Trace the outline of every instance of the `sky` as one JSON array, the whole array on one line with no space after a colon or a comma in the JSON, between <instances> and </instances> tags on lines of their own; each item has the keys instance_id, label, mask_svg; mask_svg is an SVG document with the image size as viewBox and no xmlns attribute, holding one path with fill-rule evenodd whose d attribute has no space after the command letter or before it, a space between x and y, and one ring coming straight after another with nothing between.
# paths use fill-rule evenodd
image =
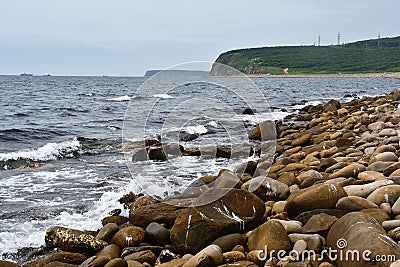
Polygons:
<instances>
[{"instance_id":1,"label":"sky","mask_svg":"<svg viewBox=\"0 0 400 267\"><path fill-rule=\"evenodd\" d=\"M312 45L318 42L318 36L321 36L321 45L336 44L339 31L341 36L341 43L380 37L392 37L400 35L400 1L396 0L273 0L203 0L199 1L183 0L116 0L112 1L96 0L0 0L0 74L16 74L25 73L60 75L84 75L141 76L149 69L163 69L181 63L195 61L214 61L220 53L233 49L266 46L299 45Z\"/></svg>"}]
</instances>

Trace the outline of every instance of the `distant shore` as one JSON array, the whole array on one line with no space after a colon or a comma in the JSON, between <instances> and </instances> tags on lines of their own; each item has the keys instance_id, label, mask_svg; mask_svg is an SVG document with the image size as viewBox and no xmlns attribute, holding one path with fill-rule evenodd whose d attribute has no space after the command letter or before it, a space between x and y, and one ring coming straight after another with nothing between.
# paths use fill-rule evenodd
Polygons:
<instances>
[{"instance_id":1,"label":"distant shore","mask_svg":"<svg viewBox=\"0 0 400 267\"><path fill-rule=\"evenodd\" d=\"M251 74L247 75L248 77L257 78L393 78L400 79L400 72L392 72L390 73L365 73L343 74L291 74L279 75L257 74Z\"/></svg>"}]
</instances>

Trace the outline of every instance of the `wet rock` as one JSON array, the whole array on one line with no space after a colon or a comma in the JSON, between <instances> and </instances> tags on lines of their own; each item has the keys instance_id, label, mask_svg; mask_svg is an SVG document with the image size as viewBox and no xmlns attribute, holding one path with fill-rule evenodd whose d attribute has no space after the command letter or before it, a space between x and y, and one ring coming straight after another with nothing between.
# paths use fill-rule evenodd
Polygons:
<instances>
[{"instance_id":1,"label":"wet rock","mask_svg":"<svg viewBox=\"0 0 400 267\"><path fill-rule=\"evenodd\" d=\"M246 255L242 252L236 251L231 251L223 253L223 256L224 262L229 263L235 262L237 261L244 260L246 259Z\"/></svg>"},{"instance_id":2,"label":"wet rock","mask_svg":"<svg viewBox=\"0 0 400 267\"><path fill-rule=\"evenodd\" d=\"M349 196L339 199L339 200L336 205L336 208L345 210L350 211L358 211L363 209L374 208L378 208L378 206L374 203L364 198L357 196Z\"/></svg>"},{"instance_id":3,"label":"wet rock","mask_svg":"<svg viewBox=\"0 0 400 267\"><path fill-rule=\"evenodd\" d=\"M182 141L187 142L197 139L199 136L196 134L187 134L183 135L180 139Z\"/></svg>"},{"instance_id":4,"label":"wet rock","mask_svg":"<svg viewBox=\"0 0 400 267\"><path fill-rule=\"evenodd\" d=\"M145 236L145 232L142 228L134 226L129 226L124 228L123 228L116 233L111 239L111 243L116 245L121 248L132 246L135 246L139 244L144 241Z\"/></svg>"},{"instance_id":5,"label":"wet rock","mask_svg":"<svg viewBox=\"0 0 400 267\"><path fill-rule=\"evenodd\" d=\"M148 156L150 160L164 161L167 160L167 157L162 147L150 147L148 151Z\"/></svg>"},{"instance_id":6,"label":"wet rock","mask_svg":"<svg viewBox=\"0 0 400 267\"><path fill-rule=\"evenodd\" d=\"M384 153L377 154L371 158L369 164L379 161L384 162L397 162L398 160L398 158L396 154L392 152L382 152Z\"/></svg>"},{"instance_id":7,"label":"wet rock","mask_svg":"<svg viewBox=\"0 0 400 267\"><path fill-rule=\"evenodd\" d=\"M315 209L334 208L338 200L343 197L347 196L347 195L343 188L340 186L332 184L317 184L305 189L303 189L289 196L287 200L287 204L285 208L290 218L293 218L297 215L303 212Z\"/></svg>"},{"instance_id":8,"label":"wet rock","mask_svg":"<svg viewBox=\"0 0 400 267\"><path fill-rule=\"evenodd\" d=\"M400 220L389 220L382 222L382 227L387 231L392 230L398 227L400 227Z\"/></svg>"},{"instance_id":9,"label":"wet rock","mask_svg":"<svg viewBox=\"0 0 400 267\"><path fill-rule=\"evenodd\" d=\"M336 147L348 147L353 145L353 141L351 139L347 138L338 138L335 143Z\"/></svg>"},{"instance_id":10,"label":"wet rock","mask_svg":"<svg viewBox=\"0 0 400 267\"><path fill-rule=\"evenodd\" d=\"M390 176L391 174L399 169L400 169L400 162L398 162L393 164L392 164L383 169L383 171L382 171L385 176Z\"/></svg>"},{"instance_id":11,"label":"wet rock","mask_svg":"<svg viewBox=\"0 0 400 267\"><path fill-rule=\"evenodd\" d=\"M128 261L136 261L141 263L145 263L146 262L151 265L154 265L156 261L157 257L152 251L148 250L143 250L145 251L141 251L133 253L124 257L125 260Z\"/></svg>"},{"instance_id":12,"label":"wet rock","mask_svg":"<svg viewBox=\"0 0 400 267\"><path fill-rule=\"evenodd\" d=\"M374 181L376 180L385 178L385 177L382 173L373 171L365 171L358 174L358 179L364 181Z\"/></svg>"},{"instance_id":13,"label":"wet rock","mask_svg":"<svg viewBox=\"0 0 400 267\"><path fill-rule=\"evenodd\" d=\"M101 240L97 240L92 236L82 231L67 228L63 227L56 226L47 230L45 236L45 242L47 246L52 247L56 247L62 250L70 252L76 252L89 254L93 254L101 249L107 245L107 243Z\"/></svg>"},{"instance_id":14,"label":"wet rock","mask_svg":"<svg viewBox=\"0 0 400 267\"><path fill-rule=\"evenodd\" d=\"M137 208L151 204L158 203L159 201L155 198L153 196L145 195L144 196L140 196L137 198L135 200L130 206L131 210L133 210Z\"/></svg>"},{"instance_id":15,"label":"wet rock","mask_svg":"<svg viewBox=\"0 0 400 267\"><path fill-rule=\"evenodd\" d=\"M83 256L85 255L79 253L63 252L59 251L61 252L53 252L47 255L41 256L33 261L24 264L23 266L29 267L34 266L40 267L47 266L52 263L54 264L56 263L60 263L57 265L66 265L70 264L75 266L80 264L86 260L86 256ZM2 265L0 264L0 266L4 266Z\"/></svg>"},{"instance_id":16,"label":"wet rock","mask_svg":"<svg viewBox=\"0 0 400 267\"><path fill-rule=\"evenodd\" d=\"M293 220L290 221L277 219L272 219L269 221L275 221L281 223L285 230L288 234L293 233L299 233L302 231L302 227L303 225L301 222Z\"/></svg>"},{"instance_id":17,"label":"wet rock","mask_svg":"<svg viewBox=\"0 0 400 267\"><path fill-rule=\"evenodd\" d=\"M281 223L274 221L267 221L267 222L258 227L253 231L250 234L248 238L248 247L250 251L255 250L263 250L267 246L269 251L275 250L276 252L280 250L289 251L291 248L289 237Z\"/></svg>"},{"instance_id":18,"label":"wet rock","mask_svg":"<svg viewBox=\"0 0 400 267\"><path fill-rule=\"evenodd\" d=\"M255 109L247 108L245 108L242 112L242 114L247 115L255 115L253 114L257 111Z\"/></svg>"},{"instance_id":19,"label":"wet rock","mask_svg":"<svg viewBox=\"0 0 400 267\"><path fill-rule=\"evenodd\" d=\"M104 218L103 217L102 224L103 226L108 224L111 223L118 225L118 226L124 224L128 222L128 218L121 216L108 216Z\"/></svg>"},{"instance_id":20,"label":"wet rock","mask_svg":"<svg viewBox=\"0 0 400 267\"><path fill-rule=\"evenodd\" d=\"M220 237L213 241L212 244L218 245L224 253L232 250L235 246L240 245L245 246L247 243L246 237L244 235L235 233L236 234L231 234Z\"/></svg>"},{"instance_id":21,"label":"wet rock","mask_svg":"<svg viewBox=\"0 0 400 267\"><path fill-rule=\"evenodd\" d=\"M303 134L302 136L292 141L291 145L294 147L297 146L304 146L310 143L311 139L311 134Z\"/></svg>"},{"instance_id":22,"label":"wet rock","mask_svg":"<svg viewBox=\"0 0 400 267\"><path fill-rule=\"evenodd\" d=\"M116 258L111 260L103 267L128 267L128 263L124 259L120 258Z\"/></svg>"},{"instance_id":23,"label":"wet rock","mask_svg":"<svg viewBox=\"0 0 400 267\"><path fill-rule=\"evenodd\" d=\"M146 148L141 148L137 150L132 156L132 162L134 162L145 161L149 159L148 153Z\"/></svg>"},{"instance_id":24,"label":"wet rock","mask_svg":"<svg viewBox=\"0 0 400 267\"><path fill-rule=\"evenodd\" d=\"M97 252L96 256L104 256L111 260L111 259L118 258L120 255L120 249L117 245L113 244L110 244L102 249L98 252Z\"/></svg>"},{"instance_id":25,"label":"wet rock","mask_svg":"<svg viewBox=\"0 0 400 267\"><path fill-rule=\"evenodd\" d=\"M357 163L353 163L333 173L329 176L329 179L332 179L340 177L357 177L358 174L366 170L366 168L364 165Z\"/></svg>"},{"instance_id":26,"label":"wet rock","mask_svg":"<svg viewBox=\"0 0 400 267\"><path fill-rule=\"evenodd\" d=\"M5 267L19 267L21 266L17 264L9 261L1 260L0 261L0 266Z\"/></svg>"},{"instance_id":27,"label":"wet rock","mask_svg":"<svg viewBox=\"0 0 400 267\"><path fill-rule=\"evenodd\" d=\"M107 257L101 256L92 256L83 262L79 267L103 267L107 264L109 260Z\"/></svg>"},{"instance_id":28,"label":"wet rock","mask_svg":"<svg viewBox=\"0 0 400 267\"><path fill-rule=\"evenodd\" d=\"M307 249L310 250L315 251L316 253L320 252L326 241L321 235L317 234L305 234L293 233L295 234L290 234L288 235L291 242L294 243L295 243L300 240L304 240L307 244Z\"/></svg>"},{"instance_id":29,"label":"wet rock","mask_svg":"<svg viewBox=\"0 0 400 267\"><path fill-rule=\"evenodd\" d=\"M156 203L152 204L146 205L135 209L131 208L129 216L129 221L134 225L144 228L148 226L151 222L164 223L168 225L172 225L176 218L183 208L178 206L166 204L167 203Z\"/></svg>"},{"instance_id":30,"label":"wet rock","mask_svg":"<svg viewBox=\"0 0 400 267\"><path fill-rule=\"evenodd\" d=\"M368 209L364 209L359 211L366 214L367 214L372 217L380 224L381 224L385 221L389 219L389 214L388 216L387 212L380 208L370 208Z\"/></svg>"},{"instance_id":31,"label":"wet rock","mask_svg":"<svg viewBox=\"0 0 400 267\"><path fill-rule=\"evenodd\" d=\"M165 245L170 243L170 233L168 229L155 222L151 222L147 227L145 231L146 241L152 245L165 246Z\"/></svg>"},{"instance_id":32,"label":"wet rock","mask_svg":"<svg viewBox=\"0 0 400 267\"><path fill-rule=\"evenodd\" d=\"M383 172L388 166L388 164L384 162L378 161L376 162L375 162L369 165L366 170L368 171ZM388 177L390 175L388 174L387 174ZM384 172L384 175L387 175L385 174Z\"/></svg>"},{"instance_id":33,"label":"wet rock","mask_svg":"<svg viewBox=\"0 0 400 267\"><path fill-rule=\"evenodd\" d=\"M323 213L334 216L337 218L339 218L348 213L348 211L340 209L313 209L315 210L308 211L301 213L294 218L294 220L301 222L302 224L306 224L307 222L312 216L317 215Z\"/></svg>"},{"instance_id":34,"label":"wet rock","mask_svg":"<svg viewBox=\"0 0 400 267\"><path fill-rule=\"evenodd\" d=\"M346 245L340 248L345 253L351 250L364 251L368 250L371 252L369 256L372 260L377 255L396 255L397 258L400 257L400 246L390 238L386 234L382 226L377 223L375 219L361 212L354 212L346 215L336 221L329 232L327 240L327 244L334 249L339 249L338 245L342 244L341 240L345 240ZM371 263L366 261L363 257L360 257L359 261L355 260L350 262L339 258L336 262L338 267L351 265L353 267L359 267L367 266Z\"/></svg>"},{"instance_id":35,"label":"wet rock","mask_svg":"<svg viewBox=\"0 0 400 267\"><path fill-rule=\"evenodd\" d=\"M276 133L275 122L271 121L264 121L259 124L250 132L249 137L250 140L260 140L264 141L269 140L275 140L276 136Z\"/></svg>"},{"instance_id":36,"label":"wet rock","mask_svg":"<svg viewBox=\"0 0 400 267\"><path fill-rule=\"evenodd\" d=\"M346 190L347 195L363 197L365 198L373 192L378 188L389 185L394 183L393 181L389 180L379 180L374 182L366 184L360 185L349 185L344 187L345 192Z\"/></svg>"},{"instance_id":37,"label":"wet rock","mask_svg":"<svg viewBox=\"0 0 400 267\"><path fill-rule=\"evenodd\" d=\"M108 242L109 242L114 234L118 232L119 228L117 224L113 223L108 223L100 230L96 236L96 239L101 240Z\"/></svg>"},{"instance_id":38,"label":"wet rock","mask_svg":"<svg viewBox=\"0 0 400 267\"><path fill-rule=\"evenodd\" d=\"M241 188L246 190L252 192L265 201L272 200L285 200L289 195L289 187L283 183L268 177L259 176L254 178L243 184Z\"/></svg>"},{"instance_id":39,"label":"wet rock","mask_svg":"<svg viewBox=\"0 0 400 267\"><path fill-rule=\"evenodd\" d=\"M325 104L323 106L323 113L329 112L333 112L336 111L341 108L341 103L336 100L330 100Z\"/></svg>"},{"instance_id":40,"label":"wet rock","mask_svg":"<svg viewBox=\"0 0 400 267\"><path fill-rule=\"evenodd\" d=\"M400 185L386 185L388 186L384 186L377 189L367 197L367 200L371 201L379 206L383 203L390 203L392 206L399 197L400 195Z\"/></svg>"},{"instance_id":41,"label":"wet rock","mask_svg":"<svg viewBox=\"0 0 400 267\"><path fill-rule=\"evenodd\" d=\"M215 267L222 264L223 262L223 257L222 250L216 245L209 245L187 261L182 267L199 267L204 266L211 267Z\"/></svg>"},{"instance_id":42,"label":"wet rock","mask_svg":"<svg viewBox=\"0 0 400 267\"><path fill-rule=\"evenodd\" d=\"M333 223L339 218L323 213L317 215L313 215L302 228L303 233L317 233L323 235L321 236L325 236L328 232Z\"/></svg>"},{"instance_id":43,"label":"wet rock","mask_svg":"<svg viewBox=\"0 0 400 267\"><path fill-rule=\"evenodd\" d=\"M220 191L223 189L212 189L201 195L198 199L200 204L204 201L208 202L211 196L218 195L222 193L227 193L222 198L206 205L192 207L185 210L179 214L171 230L171 239L173 247L177 251L185 253L192 253L198 251L203 247L221 236L246 230L256 226L260 223L265 211L265 205L257 196L245 190L234 189Z\"/></svg>"}]
</instances>

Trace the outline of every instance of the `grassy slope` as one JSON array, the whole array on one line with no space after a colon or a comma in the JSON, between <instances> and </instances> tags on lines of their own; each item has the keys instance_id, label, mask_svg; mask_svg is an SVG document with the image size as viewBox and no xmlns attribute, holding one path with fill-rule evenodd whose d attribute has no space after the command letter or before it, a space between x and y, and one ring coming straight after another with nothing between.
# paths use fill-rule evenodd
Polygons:
<instances>
[{"instance_id":1,"label":"grassy slope","mask_svg":"<svg viewBox=\"0 0 400 267\"><path fill-rule=\"evenodd\" d=\"M379 72L400 72L400 37L388 38L361 41L340 46L294 46L254 48L228 51L220 55L216 62L222 63L233 67L247 74L259 74L263 73L278 74L283 74L283 69L287 67L292 74L313 73L356 73Z\"/></svg>"}]
</instances>

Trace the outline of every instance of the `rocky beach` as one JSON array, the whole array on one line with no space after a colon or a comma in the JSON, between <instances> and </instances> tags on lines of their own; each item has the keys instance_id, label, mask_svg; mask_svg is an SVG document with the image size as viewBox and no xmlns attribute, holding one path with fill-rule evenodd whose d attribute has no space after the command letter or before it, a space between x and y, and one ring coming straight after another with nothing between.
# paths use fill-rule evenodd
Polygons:
<instances>
[{"instance_id":1,"label":"rocky beach","mask_svg":"<svg viewBox=\"0 0 400 267\"><path fill-rule=\"evenodd\" d=\"M303 107L298 114L290 115L281 121L264 122L249 130L249 138L253 145L249 151L258 158L239 166L233 171L223 169L215 176L203 176L182 193L163 199L147 195L130 193L119 200L129 212L129 216L121 216L121 210L112 210L102 221L103 228L84 231L57 226L48 229L44 238L46 246L32 251L18 264L0 260L0 266L117 267L158 266L162 267L227 266L322 266L400 266L400 141L400 89L385 96L359 98L347 103L331 100L323 104ZM165 154L190 155L201 155L201 149L185 149L184 145L173 144L163 145L156 140L146 140L141 147L141 143L132 143L130 147L142 149L133 156L133 160L166 160ZM218 146L216 150L216 156L226 158L237 156L234 148ZM215 200L209 201L215 196L221 196Z\"/></svg>"}]
</instances>

